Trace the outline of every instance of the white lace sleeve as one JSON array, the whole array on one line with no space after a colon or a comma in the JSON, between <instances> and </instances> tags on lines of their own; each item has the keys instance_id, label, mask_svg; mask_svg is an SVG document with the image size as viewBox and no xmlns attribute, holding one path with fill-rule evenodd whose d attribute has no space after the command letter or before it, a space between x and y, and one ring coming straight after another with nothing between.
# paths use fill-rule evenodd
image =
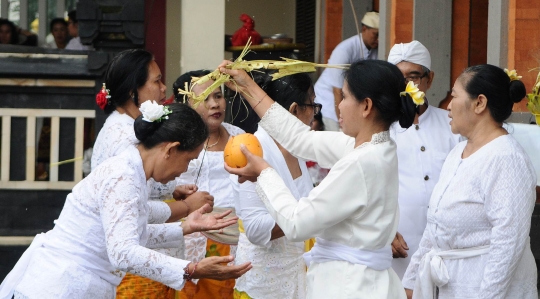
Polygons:
<instances>
[{"instance_id":1,"label":"white lace sleeve","mask_svg":"<svg viewBox=\"0 0 540 299\"><path fill-rule=\"evenodd\" d=\"M506 293L518 264L523 254L526 242L529 242L529 233L531 222L531 217L535 202L535 192L536 180L534 171L523 155L514 153L509 155L500 155L491 163L482 183L482 188L485 192L485 211L489 220L493 226L491 234L489 258L484 270L483 278L478 298L494 299L501 298L506 298Z\"/></svg>"},{"instance_id":2,"label":"white lace sleeve","mask_svg":"<svg viewBox=\"0 0 540 299\"><path fill-rule=\"evenodd\" d=\"M237 212L242 217L242 221L247 238L253 244L261 246L271 246L271 232L275 224L275 222L266 208L263 202L256 193L256 185L251 182L247 181L240 185L240 188L236 206Z\"/></svg>"},{"instance_id":3,"label":"white lace sleeve","mask_svg":"<svg viewBox=\"0 0 540 299\"><path fill-rule=\"evenodd\" d=\"M415 283L418 271L419 265L421 261L425 254L427 254L433 247L428 236L429 232L426 228L420 241L418 250L414 253L403 277L402 282L403 287L409 289L414 290Z\"/></svg>"},{"instance_id":4,"label":"white lace sleeve","mask_svg":"<svg viewBox=\"0 0 540 299\"><path fill-rule=\"evenodd\" d=\"M147 248L173 248L182 247L184 243L183 231L180 222L173 222L175 223L154 224L150 224L147 226L148 232L148 239L146 245Z\"/></svg>"},{"instance_id":5,"label":"white lace sleeve","mask_svg":"<svg viewBox=\"0 0 540 299\"><path fill-rule=\"evenodd\" d=\"M140 218L140 213L144 206L140 203L146 200L147 193L143 181L125 173L119 172L117 176L112 175L108 177L98 196L101 219L105 235L107 252L111 264L118 269L161 282L175 289L181 289L184 284L182 269L190 262L173 258L144 247L140 245L140 234L143 234L138 229L139 224L144 227L146 223L145 217ZM160 236L154 234L154 238ZM155 233L152 228L150 232Z\"/></svg>"},{"instance_id":6,"label":"white lace sleeve","mask_svg":"<svg viewBox=\"0 0 540 299\"><path fill-rule=\"evenodd\" d=\"M325 132L311 131L311 128L303 123L277 103L274 103L265 114L259 123L267 132L272 137L295 157L310 161L314 161L324 168L331 168L336 162L354 149L355 140L341 132Z\"/></svg>"},{"instance_id":7,"label":"white lace sleeve","mask_svg":"<svg viewBox=\"0 0 540 299\"><path fill-rule=\"evenodd\" d=\"M148 203L149 212L148 215L148 223L151 224L158 224L165 223L171 216L171 210L168 204L162 201L153 200L149 200Z\"/></svg>"}]
</instances>

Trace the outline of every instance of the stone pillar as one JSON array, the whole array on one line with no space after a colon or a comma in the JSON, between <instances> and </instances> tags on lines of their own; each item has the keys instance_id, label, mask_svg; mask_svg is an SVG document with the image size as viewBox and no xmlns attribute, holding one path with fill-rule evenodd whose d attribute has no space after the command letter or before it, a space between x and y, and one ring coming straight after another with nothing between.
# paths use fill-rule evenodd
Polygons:
<instances>
[{"instance_id":1,"label":"stone pillar","mask_svg":"<svg viewBox=\"0 0 540 299\"><path fill-rule=\"evenodd\" d=\"M378 55L378 59L387 60L388 54L392 46L391 38L392 16L392 10L393 0L380 0L379 5L379 14L380 18L379 27L379 38Z\"/></svg>"},{"instance_id":2,"label":"stone pillar","mask_svg":"<svg viewBox=\"0 0 540 299\"><path fill-rule=\"evenodd\" d=\"M207 0L203 1L197 0L183 0L181 10L181 73L193 70L206 68L213 71L224 58L224 42L225 30L223 24L225 24L225 1L219 0ZM203 20L200 16L204 16Z\"/></svg>"},{"instance_id":3,"label":"stone pillar","mask_svg":"<svg viewBox=\"0 0 540 299\"><path fill-rule=\"evenodd\" d=\"M166 49L165 53L166 69L166 83L167 89L166 93L168 97L172 95L172 85L181 73L180 67L181 55L181 30L178 29L181 28L181 1L173 0L167 0L166 3Z\"/></svg>"},{"instance_id":4,"label":"stone pillar","mask_svg":"<svg viewBox=\"0 0 540 299\"><path fill-rule=\"evenodd\" d=\"M495 65L503 68L507 67L508 61L508 20L509 0L489 0L488 17L488 29L487 52L487 63Z\"/></svg>"},{"instance_id":5,"label":"stone pillar","mask_svg":"<svg viewBox=\"0 0 540 299\"><path fill-rule=\"evenodd\" d=\"M351 0L343 0L343 19L342 39L344 40L352 36L357 34L361 29L361 21L365 13L373 10L373 0L352 0L355 11L353 12L351 5ZM355 13L358 20L358 30L357 29L354 17Z\"/></svg>"},{"instance_id":6,"label":"stone pillar","mask_svg":"<svg viewBox=\"0 0 540 299\"><path fill-rule=\"evenodd\" d=\"M427 47L430 52L431 58L431 69L435 74L434 81L426 95L431 105L438 106L440 101L445 99L453 84L451 81L451 50L452 6L452 1L444 0L415 0L413 10L413 39L419 41Z\"/></svg>"}]
</instances>

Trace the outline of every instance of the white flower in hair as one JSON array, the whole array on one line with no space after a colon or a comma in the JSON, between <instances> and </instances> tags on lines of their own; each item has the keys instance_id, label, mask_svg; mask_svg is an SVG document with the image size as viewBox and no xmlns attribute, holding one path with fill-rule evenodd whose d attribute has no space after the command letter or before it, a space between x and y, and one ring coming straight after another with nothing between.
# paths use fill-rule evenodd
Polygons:
<instances>
[{"instance_id":1,"label":"white flower in hair","mask_svg":"<svg viewBox=\"0 0 540 299\"><path fill-rule=\"evenodd\" d=\"M139 109L141 111L143 118L141 118L145 121L150 122L158 121L159 122L164 119L168 119L167 115L171 113L171 111L166 106L160 105L156 102L152 100L149 100L142 103Z\"/></svg>"}]
</instances>

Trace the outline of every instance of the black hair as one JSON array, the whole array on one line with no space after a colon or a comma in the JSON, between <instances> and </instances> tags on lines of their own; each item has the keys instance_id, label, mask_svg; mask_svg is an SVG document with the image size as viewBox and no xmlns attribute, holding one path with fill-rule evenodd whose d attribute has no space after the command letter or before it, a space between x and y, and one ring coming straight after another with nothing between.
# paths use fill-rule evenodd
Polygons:
<instances>
[{"instance_id":1,"label":"black hair","mask_svg":"<svg viewBox=\"0 0 540 299\"><path fill-rule=\"evenodd\" d=\"M188 89L191 88L192 82L191 84L192 77L201 77L206 75L210 73L210 71L208 70L197 70L193 71L190 71L185 73L178 77L176 81L174 82L172 87L174 96L175 97L175 101L179 103L186 103L185 98L184 100L184 95L180 94L179 94L178 90L179 88L184 89L185 87L185 83L187 83L188 87Z\"/></svg>"},{"instance_id":2,"label":"black hair","mask_svg":"<svg viewBox=\"0 0 540 299\"><path fill-rule=\"evenodd\" d=\"M136 106L139 106L139 101L137 89L145 85L148 78L148 70L150 62L153 60L153 55L149 52L143 49L130 49L121 52L112 60L108 66L105 77L106 88L110 90L110 98L103 111L107 114L111 113L118 107L122 107L128 100L133 100Z\"/></svg>"},{"instance_id":3,"label":"black hair","mask_svg":"<svg viewBox=\"0 0 540 299\"><path fill-rule=\"evenodd\" d=\"M366 98L370 98L378 112L377 116L379 121L388 129L392 123L398 120L402 128L409 128L413 123L416 112L416 106L409 95L400 96L400 93L404 91L406 86L401 72L397 66L382 60L361 60L353 63L348 70L345 71L345 79L353 96L360 102L364 101Z\"/></svg>"},{"instance_id":4,"label":"black hair","mask_svg":"<svg viewBox=\"0 0 540 299\"><path fill-rule=\"evenodd\" d=\"M142 115L137 118L134 123L134 129L136 137L146 149L150 149L163 142L181 142L177 150L184 151L192 151L201 145L208 137L208 129L201 117L196 111L187 105L176 103L165 106L172 112L167 115L169 119L163 119L160 121L149 122L142 119Z\"/></svg>"},{"instance_id":5,"label":"black hair","mask_svg":"<svg viewBox=\"0 0 540 299\"><path fill-rule=\"evenodd\" d=\"M483 64L469 67L461 74L459 78L465 90L471 99L475 99L482 94L487 98L487 106L493 119L500 124L507 119L512 113L513 104L521 101L526 96L526 90L524 84L519 80L510 81L509 76L500 68L496 66L487 64Z\"/></svg>"},{"instance_id":6,"label":"black hair","mask_svg":"<svg viewBox=\"0 0 540 299\"><path fill-rule=\"evenodd\" d=\"M68 25L66 21L62 18L55 18L51 20L49 28L51 33L53 30L54 25L59 24L61 24L67 27Z\"/></svg>"},{"instance_id":7,"label":"black hair","mask_svg":"<svg viewBox=\"0 0 540 299\"><path fill-rule=\"evenodd\" d=\"M78 23L77 15L76 10L73 10L69 12L68 15L69 20L70 20L74 23Z\"/></svg>"},{"instance_id":8,"label":"black hair","mask_svg":"<svg viewBox=\"0 0 540 299\"><path fill-rule=\"evenodd\" d=\"M269 97L286 109L288 110L293 103L296 103L301 106L312 96L314 92L312 80L307 73L300 73L286 76L276 80L272 81L272 74L277 71L267 71L265 72L254 72L252 73L254 81L267 93Z\"/></svg>"},{"instance_id":9,"label":"black hair","mask_svg":"<svg viewBox=\"0 0 540 299\"><path fill-rule=\"evenodd\" d=\"M19 39L18 38L18 34L16 31L16 27L14 23L6 19L0 18L0 26L7 25L10 29L11 33L11 37L10 44L18 44Z\"/></svg>"},{"instance_id":10,"label":"black hair","mask_svg":"<svg viewBox=\"0 0 540 299\"><path fill-rule=\"evenodd\" d=\"M303 105L313 92L312 81L308 74L303 73L286 76L272 82L271 74L276 71L261 70L251 73L253 79L268 95L272 99L288 110L293 103ZM227 88L226 97L233 99L231 104L232 116L233 117L231 123L249 133L255 133L258 127L259 118L250 105L243 103L244 100L240 94L238 100L232 97L238 94Z\"/></svg>"}]
</instances>

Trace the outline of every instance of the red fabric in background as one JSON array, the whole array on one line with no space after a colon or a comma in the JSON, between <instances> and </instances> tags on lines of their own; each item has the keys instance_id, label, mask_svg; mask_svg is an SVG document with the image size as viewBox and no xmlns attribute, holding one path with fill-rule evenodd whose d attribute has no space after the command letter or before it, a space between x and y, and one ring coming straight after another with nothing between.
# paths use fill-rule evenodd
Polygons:
<instances>
[{"instance_id":1,"label":"red fabric in background","mask_svg":"<svg viewBox=\"0 0 540 299\"><path fill-rule=\"evenodd\" d=\"M258 32L254 30L255 24L254 20L246 14L242 14L239 19L244 23L242 27L235 32L231 39L231 44L234 46L242 46L246 45L249 38L251 37L251 41L253 45L261 44L262 39Z\"/></svg>"}]
</instances>

